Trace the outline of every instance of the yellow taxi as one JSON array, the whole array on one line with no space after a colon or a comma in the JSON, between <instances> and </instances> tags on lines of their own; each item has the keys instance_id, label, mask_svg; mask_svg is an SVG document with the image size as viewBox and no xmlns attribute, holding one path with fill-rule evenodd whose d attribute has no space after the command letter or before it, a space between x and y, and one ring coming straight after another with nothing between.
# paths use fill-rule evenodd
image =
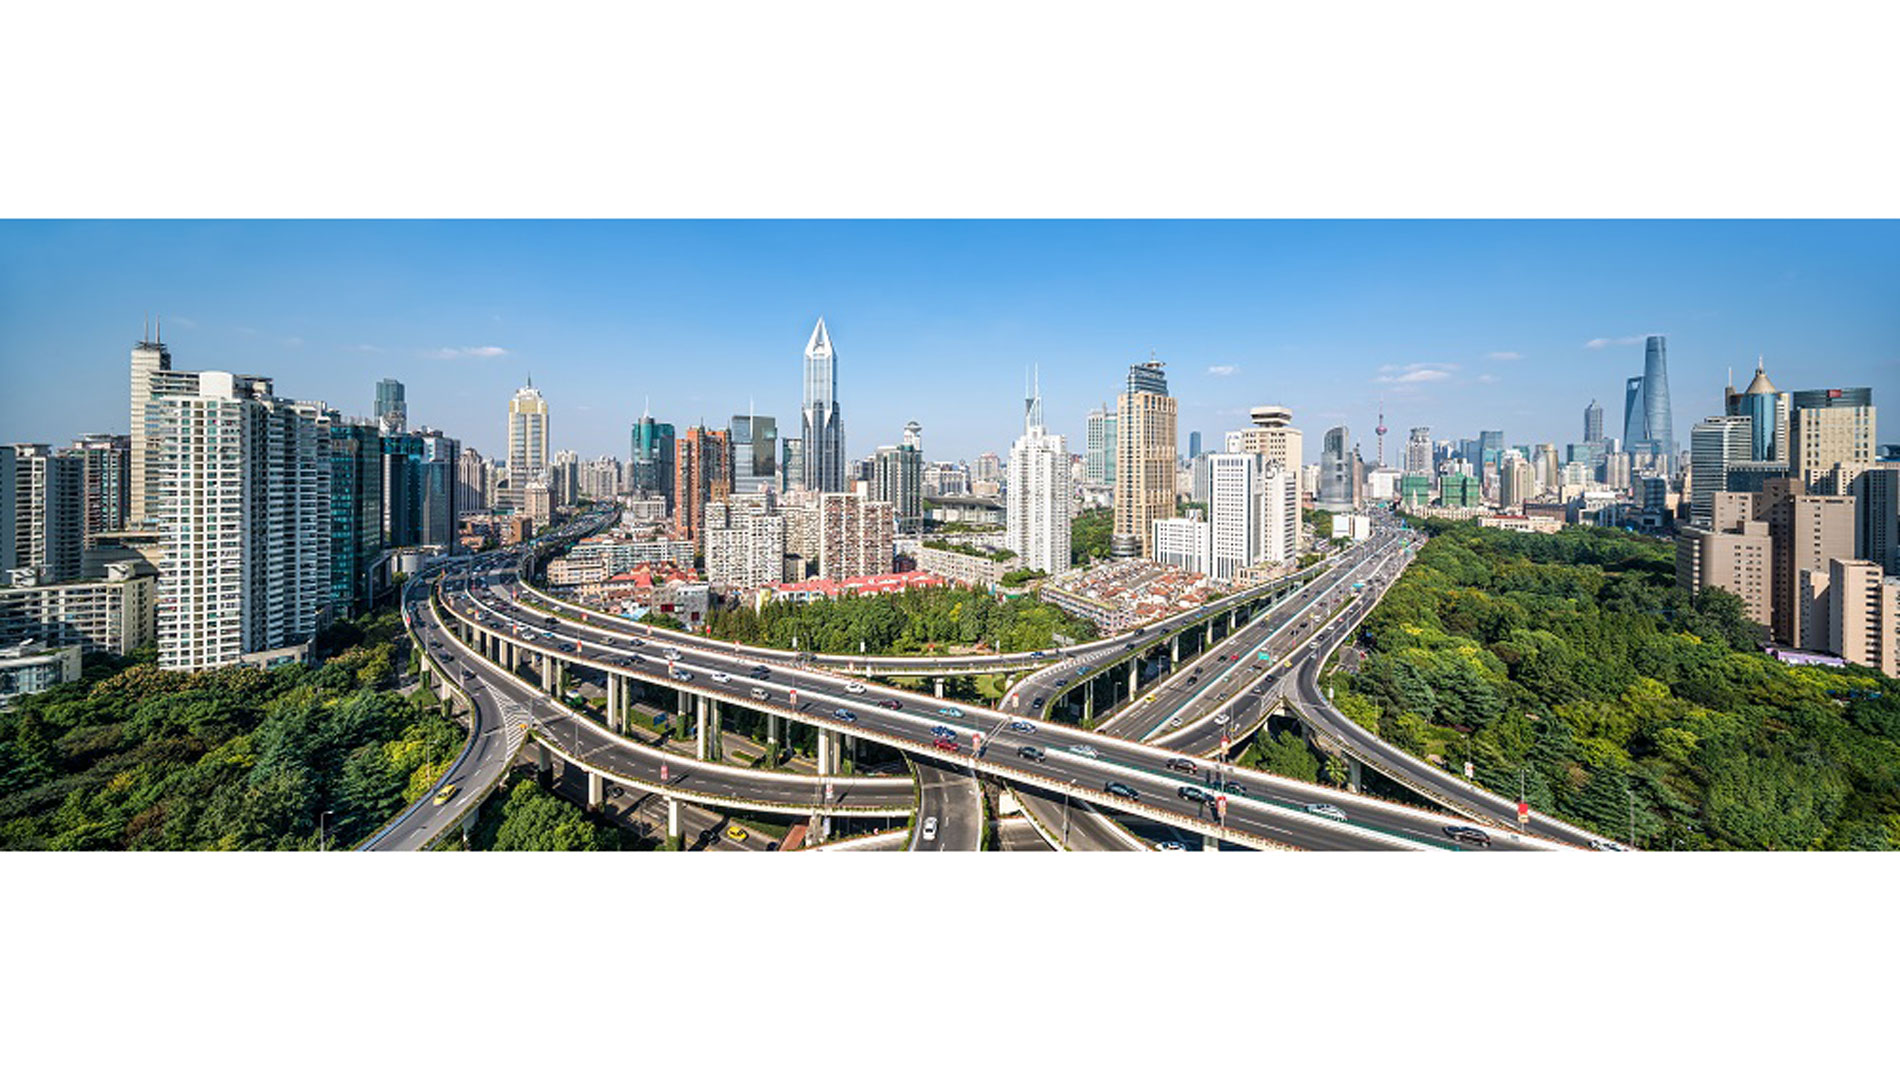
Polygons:
<instances>
[{"instance_id":1,"label":"yellow taxi","mask_svg":"<svg viewBox=\"0 0 1900 1070\"><path fill-rule=\"evenodd\" d=\"M745 842L748 838L748 833L746 829L735 824L729 824L725 831L725 836L734 842Z\"/></svg>"},{"instance_id":2,"label":"yellow taxi","mask_svg":"<svg viewBox=\"0 0 1900 1070\"><path fill-rule=\"evenodd\" d=\"M436 793L433 800L434 805L442 805L455 795L458 790L458 785L450 784L445 786Z\"/></svg>"}]
</instances>

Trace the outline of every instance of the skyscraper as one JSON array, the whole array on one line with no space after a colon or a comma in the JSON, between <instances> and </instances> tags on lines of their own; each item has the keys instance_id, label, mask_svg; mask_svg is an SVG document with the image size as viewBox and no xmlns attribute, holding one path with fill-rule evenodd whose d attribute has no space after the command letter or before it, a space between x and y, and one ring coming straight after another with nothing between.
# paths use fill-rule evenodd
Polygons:
<instances>
[{"instance_id":1,"label":"skyscraper","mask_svg":"<svg viewBox=\"0 0 1900 1070\"><path fill-rule=\"evenodd\" d=\"M400 433L407 430L407 414L404 384L392 378L379 380L376 386L374 415L380 429L385 434Z\"/></svg>"},{"instance_id":2,"label":"skyscraper","mask_svg":"<svg viewBox=\"0 0 1900 1070\"><path fill-rule=\"evenodd\" d=\"M1649 336L1646 340L1644 374L1626 381L1624 450L1633 453L1646 453L1654 459L1657 470L1672 474L1677 464L1677 444L1674 438L1666 358L1666 342L1664 336Z\"/></svg>"},{"instance_id":3,"label":"skyscraper","mask_svg":"<svg viewBox=\"0 0 1900 1070\"><path fill-rule=\"evenodd\" d=\"M913 421L906 425L901 445L880 447L874 454L870 499L890 502L894 505L896 530L900 534L913 534L923 531L923 459L921 449L921 426Z\"/></svg>"},{"instance_id":4,"label":"skyscraper","mask_svg":"<svg viewBox=\"0 0 1900 1070\"><path fill-rule=\"evenodd\" d=\"M890 503L863 499L854 494L829 493L821 496L818 511L819 575L833 580L889 572L893 559L894 508Z\"/></svg>"},{"instance_id":5,"label":"skyscraper","mask_svg":"<svg viewBox=\"0 0 1900 1070\"><path fill-rule=\"evenodd\" d=\"M1432 458L1432 446L1429 427L1416 427L1409 430L1404 473L1408 475L1429 476L1433 469Z\"/></svg>"},{"instance_id":6,"label":"skyscraper","mask_svg":"<svg viewBox=\"0 0 1900 1070\"><path fill-rule=\"evenodd\" d=\"M729 426L733 455L733 493L750 494L770 488L779 489L778 464L779 443L775 417L748 414L732 416Z\"/></svg>"},{"instance_id":7,"label":"skyscraper","mask_svg":"<svg viewBox=\"0 0 1900 1070\"><path fill-rule=\"evenodd\" d=\"M58 582L78 578L81 569L85 530L85 459L69 451L56 451L46 444L15 444L0 447L0 582L6 581L6 569L33 569L41 581Z\"/></svg>"},{"instance_id":8,"label":"skyscraper","mask_svg":"<svg viewBox=\"0 0 1900 1070\"><path fill-rule=\"evenodd\" d=\"M1731 466L1750 461L1754 424L1749 416L1710 417L1694 425L1691 434L1690 491L1690 522L1699 528L1712 529L1714 495L1728 490L1728 476Z\"/></svg>"},{"instance_id":9,"label":"skyscraper","mask_svg":"<svg viewBox=\"0 0 1900 1070\"><path fill-rule=\"evenodd\" d=\"M1026 407L1023 433L1010 449L1006 495L1006 548L1018 555L1014 567L1038 569L1053 575L1070 568L1072 491L1066 444L1063 436L1046 433L1038 384Z\"/></svg>"},{"instance_id":10,"label":"skyscraper","mask_svg":"<svg viewBox=\"0 0 1900 1070\"><path fill-rule=\"evenodd\" d=\"M1357 509L1359 491L1353 459L1349 446L1350 432L1346 426L1336 426L1326 431L1321 452L1317 505L1323 510L1352 512Z\"/></svg>"},{"instance_id":11,"label":"skyscraper","mask_svg":"<svg viewBox=\"0 0 1900 1070\"><path fill-rule=\"evenodd\" d=\"M65 452L82 458L84 471L83 480L84 544L91 548L100 533L126 530L130 517L130 479L131 457L129 436L109 434L88 434L75 441L70 449Z\"/></svg>"},{"instance_id":12,"label":"skyscraper","mask_svg":"<svg viewBox=\"0 0 1900 1070\"><path fill-rule=\"evenodd\" d=\"M544 483L548 478L549 457L549 411L547 402L532 385L531 376L524 387L517 391L509 403L507 476L509 505L517 512L522 509L526 487L532 483Z\"/></svg>"},{"instance_id":13,"label":"skyscraper","mask_svg":"<svg viewBox=\"0 0 1900 1070\"><path fill-rule=\"evenodd\" d=\"M1750 462L1778 462L1785 468L1789 463L1792 395L1777 392L1765 373L1762 360L1758 359L1757 369L1746 389L1739 393L1731 387L1725 389L1725 415L1749 418L1750 424Z\"/></svg>"},{"instance_id":14,"label":"skyscraper","mask_svg":"<svg viewBox=\"0 0 1900 1070\"><path fill-rule=\"evenodd\" d=\"M464 447L458 462L457 474L458 488L458 505L463 513L481 512L488 509L486 467L482 455L472 447Z\"/></svg>"},{"instance_id":15,"label":"skyscraper","mask_svg":"<svg viewBox=\"0 0 1900 1070\"><path fill-rule=\"evenodd\" d=\"M1111 552L1118 557L1140 556L1151 534L1154 521L1172 517L1177 446L1177 401L1168 395L1163 361L1152 360L1130 366L1125 392L1118 397L1117 453L1114 518Z\"/></svg>"},{"instance_id":16,"label":"skyscraper","mask_svg":"<svg viewBox=\"0 0 1900 1070\"><path fill-rule=\"evenodd\" d=\"M1251 428L1226 433L1224 449L1228 452L1256 453L1294 474L1297 484L1304 464L1303 447L1303 433L1290 425L1292 414L1290 407L1279 405L1252 406L1250 413Z\"/></svg>"},{"instance_id":17,"label":"skyscraper","mask_svg":"<svg viewBox=\"0 0 1900 1070\"><path fill-rule=\"evenodd\" d=\"M346 423L338 413L325 414L329 439L331 545L328 600L331 616L346 620L370 608L369 566L384 547L383 477L386 465L377 423Z\"/></svg>"},{"instance_id":18,"label":"skyscraper","mask_svg":"<svg viewBox=\"0 0 1900 1070\"><path fill-rule=\"evenodd\" d=\"M1588 443L1595 443L1603 441L1603 409L1593 398L1584 411L1584 433L1583 442Z\"/></svg>"},{"instance_id":19,"label":"skyscraper","mask_svg":"<svg viewBox=\"0 0 1900 1070\"><path fill-rule=\"evenodd\" d=\"M631 480L633 492L640 495L657 495L669 502L674 498L675 427L671 424L656 422L648 411L634 426L632 433L632 467Z\"/></svg>"},{"instance_id":20,"label":"skyscraper","mask_svg":"<svg viewBox=\"0 0 1900 1070\"><path fill-rule=\"evenodd\" d=\"M807 490L827 493L846 490L843 428L838 404L836 356L822 316L815 327L805 351L801 437L804 451L804 485Z\"/></svg>"},{"instance_id":21,"label":"skyscraper","mask_svg":"<svg viewBox=\"0 0 1900 1070\"><path fill-rule=\"evenodd\" d=\"M1193 431L1189 433L1188 454L1188 459L1193 460L1201 455L1201 450L1202 436L1200 431Z\"/></svg>"}]
</instances>

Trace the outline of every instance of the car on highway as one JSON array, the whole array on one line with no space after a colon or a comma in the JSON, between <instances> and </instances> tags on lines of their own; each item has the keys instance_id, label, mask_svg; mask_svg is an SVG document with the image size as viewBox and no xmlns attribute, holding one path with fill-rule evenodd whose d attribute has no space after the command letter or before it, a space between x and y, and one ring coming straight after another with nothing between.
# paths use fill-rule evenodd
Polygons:
<instances>
[{"instance_id":1,"label":"car on highway","mask_svg":"<svg viewBox=\"0 0 1900 1070\"><path fill-rule=\"evenodd\" d=\"M964 715L961 710L946 707L937 709L938 715L948 717L961 719Z\"/></svg>"},{"instance_id":2,"label":"car on highway","mask_svg":"<svg viewBox=\"0 0 1900 1070\"><path fill-rule=\"evenodd\" d=\"M1059 688L1067 684L1069 679L1066 676L1053 681L1051 686Z\"/></svg>"},{"instance_id":3,"label":"car on highway","mask_svg":"<svg viewBox=\"0 0 1900 1070\"><path fill-rule=\"evenodd\" d=\"M757 679L764 679L770 676L770 670L767 666L760 664L753 667L750 672L750 676Z\"/></svg>"},{"instance_id":4,"label":"car on highway","mask_svg":"<svg viewBox=\"0 0 1900 1070\"><path fill-rule=\"evenodd\" d=\"M898 711L903 709L902 703L895 699L888 698L878 701L877 706L890 710Z\"/></svg>"},{"instance_id":5,"label":"car on highway","mask_svg":"<svg viewBox=\"0 0 1900 1070\"><path fill-rule=\"evenodd\" d=\"M862 683L855 681L850 681L844 685L846 692L853 694L861 694L865 692L866 688Z\"/></svg>"},{"instance_id":6,"label":"car on highway","mask_svg":"<svg viewBox=\"0 0 1900 1070\"><path fill-rule=\"evenodd\" d=\"M1619 842L1604 840L1590 840L1589 845L1594 851L1627 852L1631 848Z\"/></svg>"},{"instance_id":7,"label":"car on highway","mask_svg":"<svg viewBox=\"0 0 1900 1070\"><path fill-rule=\"evenodd\" d=\"M1190 785L1182 785L1177 790L1177 795L1183 799L1199 802L1211 802L1212 798L1210 794L1198 786Z\"/></svg>"},{"instance_id":8,"label":"car on highway","mask_svg":"<svg viewBox=\"0 0 1900 1070\"><path fill-rule=\"evenodd\" d=\"M930 729L932 736L939 738L956 738L956 734L955 730L943 725L935 725Z\"/></svg>"},{"instance_id":9,"label":"car on highway","mask_svg":"<svg viewBox=\"0 0 1900 1070\"><path fill-rule=\"evenodd\" d=\"M438 791L433 798L433 804L439 806L445 803L457 793L458 789L458 785L452 784L448 784Z\"/></svg>"},{"instance_id":10,"label":"car on highway","mask_svg":"<svg viewBox=\"0 0 1900 1070\"><path fill-rule=\"evenodd\" d=\"M1443 828L1444 835L1455 842L1478 847L1490 847L1491 839L1488 833L1481 829L1471 826L1449 825Z\"/></svg>"},{"instance_id":11,"label":"car on highway","mask_svg":"<svg viewBox=\"0 0 1900 1070\"><path fill-rule=\"evenodd\" d=\"M665 660L672 661L679 659L680 653L677 648L669 647L664 652Z\"/></svg>"},{"instance_id":12,"label":"car on highway","mask_svg":"<svg viewBox=\"0 0 1900 1070\"><path fill-rule=\"evenodd\" d=\"M1169 840L1155 842L1155 848L1160 851L1170 851L1179 852L1187 850L1185 845L1178 841Z\"/></svg>"},{"instance_id":13,"label":"car on highway","mask_svg":"<svg viewBox=\"0 0 1900 1070\"><path fill-rule=\"evenodd\" d=\"M1091 746L1086 744L1078 744L1068 747L1069 751L1075 754L1092 759L1099 758L1099 752Z\"/></svg>"},{"instance_id":14,"label":"car on highway","mask_svg":"<svg viewBox=\"0 0 1900 1070\"><path fill-rule=\"evenodd\" d=\"M934 816L930 816L925 819L922 826L922 839L927 842L932 841L936 838L938 826L938 819Z\"/></svg>"},{"instance_id":15,"label":"car on highway","mask_svg":"<svg viewBox=\"0 0 1900 1070\"><path fill-rule=\"evenodd\" d=\"M1197 764L1190 759L1182 757L1171 757L1165 763L1165 769L1191 774L1195 774L1198 770Z\"/></svg>"},{"instance_id":16,"label":"car on highway","mask_svg":"<svg viewBox=\"0 0 1900 1070\"><path fill-rule=\"evenodd\" d=\"M711 680L718 683L726 683L730 682L731 678L727 673L716 671L710 674Z\"/></svg>"},{"instance_id":17,"label":"car on highway","mask_svg":"<svg viewBox=\"0 0 1900 1070\"><path fill-rule=\"evenodd\" d=\"M768 693L763 687L752 687L749 693L751 698L758 700L764 700L768 698Z\"/></svg>"},{"instance_id":18,"label":"car on highway","mask_svg":"<svg viewBox=\"0 0 1900 1070\"><path fill-rule=\"evenodd\" d=\"M948 738L937 738L934 742L934 746L939 749L953 753L957 753L960 750L958 742L954 739Z\"/></svg>"},{"instance_id":19,"label":"car on highway","mask_svg":"<svg viewBox=\"0 0 1900 1070\"><path fill-rule=\"evenodd\" d=\"M1223 783L1218 781L1210 785L1214 791L1232 795L1249 796L1249 791L1244 783L1230 781Z\"/></svg>"},{"instance_id":20,"label":"car on highway","mask_svg":"<svg viewBox=\"0 0 1900 1070\"><path fill-rule=\"evenodd\" d=\"M1035 726L1028 722L1020 720L1012 720L1005 726L1007 730L1014 731L1025 734L1035 734L1036 730Z\"/></svg>"},{"instance_id":21,"label":"car on highway","mask_svg":"<svg viewBox=\"0 0 1900 1070\"><path fill-rule=\"evenodd\" d=\"M744 827L734 824L728 824L725 833L726 837L734 842L745 842L748 838L748 832Z\"/></svg>"},{"instance_id":22,"label":"car on highway","mask_svg":"<svg viewBox=\"0 0 1900 1070\"><path fill-rule=\"evenodd\" d=\"M1033 651L1029 656L1033 659L1042 659L1046 657L1045 651Z\"/></svg>"},{"instance_id":23,"label":"car on highway","mask_svg":"<svg viewBox=\"0 0 1900 1070\"><path fill-rule=\"evenodd\" d=\"M849 723L858 721L856 713L840 708L834 710L833 717L838 720Z\"/></svg>"},{"instance_id":24,"label":"car on highway","mask_svg":"<svg viewBox=\"0 0 1900 1070\"><path fill-rule=\"evenodd\" d=\"M1124 783L1117 781L1110 781L1105 784L1105 791L1120 798L1131 801L1137 801L1140 797L1139 792Z\"/></svg>"},{"instance_id":25,"label":"car on highway","mask_svg":"<svg viewBox=\"0 0 1900 1070\"><path fill-rule=\"evenodd\" d=\"M1223 726L1227 724L1229 720L1229 716L1225 713L1217 713L1212 719L1213 723L1218 726Z\"/></svg>"},{"instance_id":26,"label":"car on highway","mask_svg":"<svg viewBox=\"0 0 1900 1070\"><path fill-rule=\"evenodd\" d=\"M1042 748L1026 745L1018 747L1017 754L1022 759L1035 762L1046 762L1046 754Z\"/></svg>"},{"instance_id":27,"label":"car on highway","mask_svg":"<svg viewBox=\"0 0 1900 1070\"><path fill-rule=\"evenodd\" d=\"M1344 811L1335 805L1324 803L1313 803L1305 806L1306 812L1319 816L1339 821L1348 821L1348 816Z\"/></svg>"}]
</instances>

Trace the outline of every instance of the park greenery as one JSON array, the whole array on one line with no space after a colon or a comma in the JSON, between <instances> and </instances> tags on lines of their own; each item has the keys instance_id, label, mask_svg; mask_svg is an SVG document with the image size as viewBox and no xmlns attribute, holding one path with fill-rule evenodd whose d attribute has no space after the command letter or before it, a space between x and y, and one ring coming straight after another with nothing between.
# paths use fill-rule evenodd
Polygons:
<instances>
[{"instance_id":1,"label":"park greenery","mask_svg":"<svg viewBox=\"0 0 1900 1070\"><path fill-rule=\"evenodd\" d=\"M1018 587L1038 579L1046 578L1048 574L1043 570L1031 568L1018 568L1002 574L999 578L1001 585L1008 587Z\"/></svg>"},{"instance_id":2,"label":"park greenery","mask_svg":"<svg viewBox=\"0 0 1900 1070\"><path fill-rule=\"evenodd\" d=\"M1572 527L1555 534L1512 533L1428 519L1433 537L1365 623L1362 642L1371 650L1357 673L1332 677L1341 710L1390 741L1460 771L1468 760L1482 786L1511 798L1523 790L1531 805L1620 840L1633 831L1640 846L1686 849L1887 849L1900 847L1900 695L1894 681L1864 668L1791 667L1757 651L1763 634L1733 594L1713 587L1692 598L1673 583L1673 547L1666 541L1599 528Z\"/></svg>"},{"instance_id":3,"label":"park greenery","mask_svg":"<svg viewBox=\"0 0 1900 1070\"><path fill-rule=\"evenodd\" d=\"M476 850L499 851L578 851L633 850L648 847L634 832L614 826L587 813L584 808L541 787L532 775L519 775L500 791L501 806L485 806L468 838L468 846ZM452 849L459 844L451 837L444 846Z\"/></svg>"},{"instance_id":4,"label":"park greenery","mask_svg":"<svg viewBox=\"0 0 1900 1070\"><path fill-rule=\"evenodd\" d=\"M953 586L810 602L770 601L758 612L747 606L713 609L709 631L713 638L786 649L796 648L813 652L882 655L912 655L952 646L967 648L983 643L1007 652L1054 647L1057 633L1074 642L1096 636L1092 624L1030 598L1000 600L982 591Z\"/></svg>"},{"instance_id":5,"label":"park greenery","mask_svg":"<svg viewBox=\"0 0 1900 1070\"><path fill-rule=\"evenodd\" d=\"M440 713L433 695L405 696L395 690L401 617L393 611L327 631L320 642L322 666L290 666L267 670L240 665L197 674L160 671L149 648L130 659L89 658L83 678L19 700L0 715L0 849L233 849L316 850L321 827L334 847L364 838L428 790L462 747L464 731Z\"/></svg>"},{"instance_id":6,"label":"park greenery","mask_svg":"<svg viewBox=\"0 0 1900 1070\"><path fill-rule=\"evenodd\" d=\"M1071 557L1073 565L1084 565L1094 560L1106 560L1110 555L1111 539L1113 531L1113 510L1109 508L1097 508L1083 511L1075 515L1071 522Z\"/></svg>"}]
</instances>

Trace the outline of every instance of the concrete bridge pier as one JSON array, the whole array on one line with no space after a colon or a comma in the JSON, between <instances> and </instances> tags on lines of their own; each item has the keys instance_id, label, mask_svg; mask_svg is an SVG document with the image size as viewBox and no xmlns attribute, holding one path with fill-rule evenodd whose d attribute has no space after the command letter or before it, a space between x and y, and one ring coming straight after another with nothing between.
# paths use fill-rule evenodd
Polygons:
<instances>
[{"instance_id":1,"label":"concrete bridge pier","mask_svg":"<svg viewBox=\"0 0 1900 1070\"><path fill-rule=\"evenodd\" d=\"M1205 631L1204 649L1211 646L1214 641L1214 627L1216 622L1215 618L1211 618L1206 622Z\"/></svg>"},{"instance_id":2,"label":"concrete bridge pier","mask_svg":"<svg viewBox=\"0 0 1900 1070\"><path fill-rule=\"evenodd\" d=\"M621 688L619 675L609 672L606 676L606 691L604 711L604 721L610 730L619 730L619 704Z\"/></svg>"},{"instance_id":3,"label":"concrete bridge pier","mask_svg":"<svg viewBox=\"0 0 1900 1070\"><path fill-rule=\"evenodd\" d=\"M1138 673L1140 658L1139 653L1130 659L1128 676L1129 686L1129 697L1131 701L1138 691Z\"/></svg>"},{"instance_id":4,"label":"concrete bridge pier","mask_svg":"<svg viewBox=\"0 0 1900 1070\"><path fill-rule=\"evenodd\" d=\"M1209 832L1203 835L1203 850L1211 852L1219 850L1219 838Z\"/></svg>"},{"instance_id":5,"label":"concrete bridge pier","mask_svg":"<svg viewBox=\"0 0 1900 1070\"><path fill-rule=\"evenodd\" d=\"M536 742L536 769L537 781L544 787L551 783L552 775L552 757L550 749L546 743Z\"/></svg>"},{"instance_id":6,"label":"concrete bridge pier","mask_svg":"<svg viewBox=\"0 0 1900 1070\"><path fill-rule=\"evenodd\" d=\"M934 678L934 693L936 698L940 700L944 698L945 684L945 679L941 677Z\"/></svg>"},{"instance_id":7,"label":"concrete bridge pier","mask_svg":"<svg viewBox=\"0 0 1900 1070\"><path fill-rule=\"evenodd\" d=\"M831 775L831 763L833 759L833 733L820 727L817 734L817 771L820 776Z\"/></svg>"},{"instance_id":8,"label":"concrete bridge pier","mask_svg":"<svg viewBox=\"0 0 1900 1070\"><path fill-rule=\"evenodd\" d=\"M776 715L767 712L765 716L766 742L768 757L768 762L776 763L779 748L780 718Z\"/></svg>"},{"instance_id":9,"label":"concrete bridge pier","mask_svg":"<svg viewBox=\"0 0 1900 1070\"><path fill-rule=\"evenodd\" d=\"M1083 720L1092 720L1094 711L1095 680L1091 680L1083 685Z\"/></svg>"},{"instance_id":10,"label":"concrete bridge pier","mask_svg":"<svg viewBox=\"0 0 1900 1070\"><path fill-rule=\"evenodd\" d=\"M666 841L669 849L674 850L679 850L683 842L682 821L682 804L677 798L666 797L667 815L667 837Z\"/></svg>"},{"instance_id":11,"label":"concrete bridge pier","mask_svg":"<svg viewBox=\"0 0 1900 1070\"><path fill-rule=\"evenodd\" d=\"M1178 665L1180 661L1180 634L1178 633L1170 639L1170 661L1172 665Z\"/></svg>"},{"instance_id":12,"label":"concrete bridge pier","mask_svg":"<svg viewBox=\"0 0 1900 1070\"><path fill-rule=\"evenodd\" d=\"M1362 780L1363 766L1361 762L1355 758L1347 755L1347 761L1349 776L1349 790L1356 794L1362 792Z\"/></svg>"},{"instance_id":13,"label":"concrete bridge pier","mask_svg":"<svg viewBox=\"0 0 1900 1070\"><path fill-rule=\"evenodd\" d=\"M711 702L705 695L695 695L696 733L696 757L703 761L713 760L715 745L714 737L717 731L717 719L711 716Z\"/></svg>"},{"instance_id":14,"label":"concrete bridge pier","mask_svg":"<svg viewBox=\"0 0 1900 1070\"><path fill-rule=\"evenodd\" d=\"M591 812L597 812L601 809L604 799L604 778L598 773L589 770L587 774L587 810Z\"/></svg>"}]
</instances>

